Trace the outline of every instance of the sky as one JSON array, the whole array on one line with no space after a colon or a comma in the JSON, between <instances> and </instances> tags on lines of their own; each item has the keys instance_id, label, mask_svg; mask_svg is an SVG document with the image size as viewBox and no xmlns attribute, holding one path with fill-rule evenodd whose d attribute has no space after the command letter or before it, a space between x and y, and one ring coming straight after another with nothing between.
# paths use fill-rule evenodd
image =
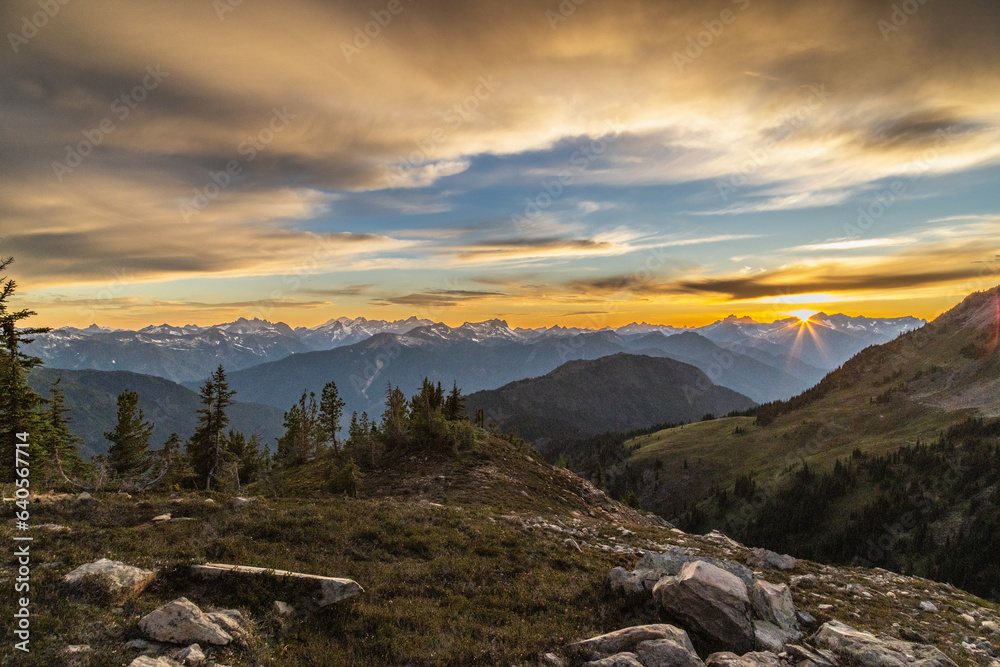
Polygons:
<instances>
[{"instance_id":1,"label":"sky","mask_svg":"<svg viewBox=\"0 0 1000 667\"><path fill-rule=\"evenodd\" d=\"M7 273L19 282L18 305L36 310L33 325L139 327L154 323L218 324L244 315L308 327L338 316L396 319L414 315L454 325L500 316L514 326L614 326L636 321L699 326L734 312L768 320L807 310L875 316L936 316L970 293L1000 284L1000 7L994 0L812 0L507 0L499 2L288 0L8 0L0 9L4 50L0 73L0 255L16 257Z\"/></svg>"}]
</instances>

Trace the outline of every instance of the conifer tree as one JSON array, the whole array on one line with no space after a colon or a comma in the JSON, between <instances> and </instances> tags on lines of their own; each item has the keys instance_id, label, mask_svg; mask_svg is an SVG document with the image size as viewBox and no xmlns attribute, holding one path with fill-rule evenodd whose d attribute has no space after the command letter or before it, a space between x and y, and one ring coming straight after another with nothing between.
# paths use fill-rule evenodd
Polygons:
<instances>
[{"instance_id":1,"label":"conifer tree","mask_svg":"<svg viewBox=\"0 0 1000 667\"><path fill-rule=\"evenodd\" d=\"M383 414L381 430L386 446L391 449L406 444L406 428L408 416L408 408L405 396L399 387L393 388L388 384L386 392L386 408Z\"/></svg>"},{"instance_id":2,"label":"conifer tree","mask_svg":"<svg viewBox=\"0 0 1000 667\"><path fill-rule=\"evenodd\" d=\"M195 432L187 444L188 457L199 482L204 479L206 491L211 489L212 480L223 459L226 446L224 431L230 421L225 409L232 403L232 396L237 393L229 388L223 366L219 365L199 391L202 407L198 410L199 418Z\"/></svg>"},{"instance_id":3,"label":"conifer tree","mask_svg":"<svg viewBox=\"0 0 1000 667\"><path fill-rule=\"evenodd\" d=\"M277 439L277 450L276 457L280 465L287 466L292 466L300 464L314 457L319 451L321 432L318 410L313 391L308 394L304 392L298 403L293 405L284 415L285 434Z\"/></svg>"},{"instance_id":4,"label":"conifer tree","mask_svg":"<svg viewBox=\"0 0 1000 667\"><path fill-rule=\"evenodd\" d=\"M117 422L113 430L105 433L104 437L112 443L108 451L108 461L115 472L124 477L140 476L149 466L148 445L154 426L145 420L143 411L138 406L138 395L134 392L127 390L118 395Z\"/></svg>"},{"instance_id":5,"label":"conifer tree","mask_svg":"<svg viewBox=\"0 0 1000 667\"><path fill-rule=\"evenodd\" d=\"M444 411L448 420L455 421L461 419L466 405L466 398L462 396L461 391L457 386L457 382L453 382L453 388L445 401Z\"/></svg>"},{"instance_id":6,"label":"conifer tree","mask_svg":"<svg viewBox=\"0 0 1000 667\"><path fill-rule=\"evenodd\" d=\"M21 327L18 323L37 313L29 310L10 311L8 307L9 300L16 291L15 279L0 278L0 462L0 480L9 481L13 480L13 462L16 443L24 440L17 437L18 433L27 433L32 446L31 455L37 456L43 453L34 437L40 435L41 425L39 410L43 402L41 398L26 382L26 373L42 363L41 359L21 352L21 346L33 341L32 335L48 332L49 328L35 328ZM4 271L13 261L12 257L0 260L0 272Z\"/></svg>"},{"instance_id":7,"label":"conifer tree","mask_svg":"<svg viewBox=\"0 0 1000 667\"><path fill-rule=\"evenodd\" d=\"M66 416L65 399L60 387L61 377L52 386L48 409L45 414L48 429L46 441L47 460L50 470L59 464L65 473L71 475L79 475L86 466L80 455L79 448L83 441L70 430Z\"/></svg>"},{"instance_id":8,"label":"conifer tree","mask_svg":"<svg viewBox=\"0 0 1000 667\"><path fill-rule=\"evenodd\" d=\"M336 433L341 430L340 423L345 403L340 397L335 383L331 381L325 385L322 391L320 403L320 422L324 438L330 440L334 449L338 449Z\"/></svg>"}]
</instances>

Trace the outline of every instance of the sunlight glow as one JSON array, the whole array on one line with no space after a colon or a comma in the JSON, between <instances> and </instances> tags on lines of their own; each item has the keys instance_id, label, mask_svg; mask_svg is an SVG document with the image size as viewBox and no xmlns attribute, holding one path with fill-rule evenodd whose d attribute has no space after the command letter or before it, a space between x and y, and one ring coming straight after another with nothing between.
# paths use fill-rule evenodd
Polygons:
<instances>
[{"instance_id":1,"label":"sunlight glow","mask_svg":"<svg viewBox=\"0 0 1000 667\"><path fill-rule=\"evenodd\" d=\"M803 309L805 310L786 311L788 315L796 317L802 322L807 322L810 317L818 313L820 311L814 310Z\"/></svg>"}]
</instances>

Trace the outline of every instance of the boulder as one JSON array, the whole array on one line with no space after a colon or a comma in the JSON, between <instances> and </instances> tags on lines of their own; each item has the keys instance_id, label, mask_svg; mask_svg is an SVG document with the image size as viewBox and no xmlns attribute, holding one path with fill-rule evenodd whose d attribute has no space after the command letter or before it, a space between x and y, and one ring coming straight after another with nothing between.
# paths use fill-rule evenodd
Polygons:
<instances>
[{"instance_id":1,"label":"boulder","mask_svg":"<svg viewBox=\"0 0 1000 667\"><path fill-rule=\"evenodd\" d=\"M194 667L202 664L206 661L206 657L200 646L197 644L193 644L178 652L176 658L186 665Z\"/></svg>"},{"instance_id":2,"label":"boulder","mask_svg":"<svg viewBox=\"0 0 1000 667\"><path fill-rule=\"evenodd\" d=\"M787 554L781 555L769 550L758 548L753 548L746 560L746 564L752 568L763 569L789 570L794 569L797 564L797 560L793 557Z\"/></svg>"},{"instance_id":3,"label":"boulder","mask_svg":"<svg viewBox=\"0 0 1000 667\"><path fill-rule=\"evenodd\" d=\"M640 576L625 569L619 566L612 569L609 574L609 584L612 591L628 593L632 594L645 592L646 590L643 580Z\"/></svg>"},{"instance_id":4,"label":"boulder","mask_svg":"<svg viewBox=\"0 0 1000 667\"><path fill-rule=\"evenodd\" d=\"M802 635L798 631L797 617L790 590L786 584L773 584L765 581L757 580L751 592L751 608L757 618L777 626L795 639L797 639Z\"/></svg>"},{"instance_id":5,"label":"boulder","mask_svg":"<svg viewBox=\"0 0 1000 667\"><path fill-rule=\"evenodd\" d=\"M749 613L749 600L745 583L736 576L707 562L697 561L685 565L676 577L664 577L653 589L654 600L670 617L674 618L695 635L696 642L702 645L706 652L729 651L741 654L754 650L755 636Z\"/></svg>"},{"instance_id":6,"label":"boulder","mask_svg":"<svg viewBox=\"0 0 1000 667\"><path fill-rule=\"evenodd\" d=\"M676 576L687 563L699 561L709 563L734 575L740 579L748 589L752 588L755 580L753 572L746 567L736 562L689 554L684 548L672 547L661 553L646 552L635 566L634 574L641 578L647 590L652 590L656 583L664 576Z\"/></svg>"},{"instance_id":7,"label":"boulder","mask_svg":"<svg viewBox=\"0 0 1000 667\"><path fill-rule=\"evenodd\" d=\"M251 500L245 497L238 496L233 498L231 502L231 506L235 508L240 508L250 504Z\"/></svg>"},{"instance_id":8,"label":"boulder","mask_svg":"<svg viewBox=\"0 0 1000 667\"><path fill-rule=\"evenodd\" d=\"M907 642L886 637L877 637L869 633L857 631L837 621L830 621L822 626L809 641L815 647L829 650L843 664L848 664L858 667L956 667L955 663L935 647L929 645Z\"/></svg>"},{"instance_id":9,"label":"boulder","mask_svg":"<svg viewBox=\"0 0 1000 667\"><path fill-rule=\"evenodd\" d=\"M317 603L319 607L325 607L336 602L361 594L365 591L358 583L350 579L330 577L256 567L209 563L204 565L195 565L190 569L194 575L213 578L223 576L250 576L285 577L310 580L317 584Z\"/></svg>"},{"instance_id":10,"label":"boulder","mask_svg":"<svg viewBox=\"0 0 1000 667\"><path fill-rule=\"evenodd\" d=\"M654 624L626 628L571 644L566 647L566 653L576 661L597 660L618 654L632 651L642 642L668 639L694 654L694 648L686 632L669 624Z\"/></svg>"},{"instance_id":11,"label":"boulder","mask_svg":"<svg viewBox=\"0 0 1000 667\"><path fill-rule=\"evenodd\" d=\"M755 640L755 648L760 651L767 651L778 653L782 651L786 643L791 640L790 634L778 626L766 621L757 619L753 621Z\"/></svg>"},{"instance_id":12,"label":"boulder","mask_svg":"<svg viewBox=\"0 0 1000 667\"><path fill-rule=\"evenodd\" d=\"M801 667L838 667L834 656L828 652L813 651L803 646L791 644L786 644L784 650L790 660ZM830 654L825 656L824 653Z\"/></svg>"},{"instance_id":13,"label":"boulder","mask_svg":"<svg viewBox=\"0 0 1000 667\"><path fill-rule=\"evenodd\" d=\"M291 616L295 614L295 610L292 606L285 602L281 601L275 601L273 605L275 612L280 616Z\"/></svg>"},{"instance_id":14,"label":"boulder","mask_svg":"<svg viewBox=\"0 0 1000 667\"><path fill-rule=\"evenodd\" d=\"M87 492L82 492L75 498L76 502L84 502L94 500L91 494Z\"/></svg>"},{"instance_id":15,"label":"boulder","mask_svg":"<svg viewBox=\"0 0 1000 667\"><path fill-rule=\"evenodd\" d=\"M167 657L161 657L155 658L147 656L140 656L133 660L127 667L183 667L181 664Z\"/></svg>"},{"instance_id":16,"label":"boulder","mask_svg":"<svg viewBox=\"0 0 1000 667\"><path fill-rule=\"evenodd\" d=\"M624 652L615 655L586 663L584 667L645 667L634 653Z\"/></svg>"},{"instance_id":17,"label":"boulder","mask_svg":"<svg viewBox=\"0 0 1000 667\"><path fill-rule=\"evenodd\" d=\"M193 603L182 597L158 608L139 620L139 627L145 634L154 640L179 644L205 643L216 645L227 645L233 640L233 636L206 615Z\"/></svg>"},{"instance_id":18,"label":"boulder","mask_svg":"<svg viewBox=\"0 0 1000 667\"><path fill-rule=\"evenodd\" d=\"M704 667L704 663L698 656L688 641L684 645L672 639L661 639L641 642L633 649L639 660L644 667Z\"/></svg>"},{"instance_id":19,"label":"boulder","mask_svg":"<svg viewBox=\"0 0 1000 667\"><path fill-rule=\"evenodd\" d=\"M773 653L767 652L752 652L739 656L731 652L718 652L711 655L705 660L706 667L785 667L779 657Z\"/></svg>"},{"instance_id":20,"label":"boulder","mask_svg":"<svg viewBox=\"0 0 1000 667\"><path fill-rule=\"evenodd\" d=\"M128 599L140 594L154 579L156 575L155 571L147 570L102 558L100 560L82 565L64 576L63 581L68 584L75 586L80 586L86 581L91 581L107 594L118 600Z\"/></svg>"}]
</instances>

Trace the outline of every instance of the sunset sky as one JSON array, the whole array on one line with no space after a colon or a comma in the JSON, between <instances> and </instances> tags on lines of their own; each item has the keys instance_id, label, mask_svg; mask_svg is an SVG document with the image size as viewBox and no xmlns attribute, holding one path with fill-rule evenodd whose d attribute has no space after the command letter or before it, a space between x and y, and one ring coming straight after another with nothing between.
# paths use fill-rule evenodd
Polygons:
<instances>
[{"instance_id":1,"label":"sunset sky","mask_svg":"<svg viewBox=\"0 0 1000 667\"><path fill-rule=\"evenodd\" d=\"M245 316L310 326L341 315L393 319L415 315L455 325L500 316L515 326L604 326L643 321L697 326L734 312L770 319L803 309L880 316L935 316L971 292L1000 284L1000 6L995 0L820 0L794 3L776 0L506 0L502 2L242 0L9 0L0 10L4 39L0 79L0 256L14 255L20 305L38 310L35 325L139 327L156 322L214 324Z\"/></svg>"}]
</instances>

